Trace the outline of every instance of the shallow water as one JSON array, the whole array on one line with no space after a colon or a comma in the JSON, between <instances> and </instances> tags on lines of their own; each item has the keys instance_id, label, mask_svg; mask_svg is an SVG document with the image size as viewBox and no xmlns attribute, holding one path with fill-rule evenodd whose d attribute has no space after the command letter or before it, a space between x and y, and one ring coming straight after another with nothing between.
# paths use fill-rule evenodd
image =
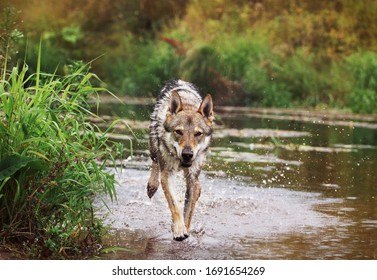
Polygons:
<instances>
[{"instance_id":1,"label":"shallow water","mask_svg":"<svg viewBox=\"0 0 377 280\"><path fill-rule=\"evenodd\" d=\"M182 242L172 240L170 211L160 189L150 201L146 194L146 184L149 174L149 163L147 148L147 119L152 107L148 105L117 106L113 104L110 108L117 117L130 117L130 109L138 116L133 135L133 156L123 162L124 167L114 170L119 184L117 188L117 202L106 201L111 213L104 206L98 213L113 230L106 242L106 246L121 247L130 249L102 255L103 258L130 259L377 259L377 123L376 116L368 116L282 110L217 107L217 123L211 153L201 177L203 190L195 211L190 238ZM115 133L130 134L127 126L118 126ZM108 109L99 113L103 115L112 115ZM177 185L183 204L183 190Z\"/></svg>"}]
</instances>

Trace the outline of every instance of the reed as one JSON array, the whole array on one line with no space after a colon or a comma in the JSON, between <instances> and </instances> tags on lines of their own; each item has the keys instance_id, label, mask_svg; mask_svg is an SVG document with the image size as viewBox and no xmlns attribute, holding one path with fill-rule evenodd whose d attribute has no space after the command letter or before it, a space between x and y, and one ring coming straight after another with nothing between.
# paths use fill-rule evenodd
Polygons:
<instances>
[{"instance_id":1,"label":"reed","mask_svg":"<svg viewBox=\"0 0 377 280\"><path fill-rule=\"evenodd\" d=\"M94 74L89 72L89 65L77 64L64 76L41 73L40 68L41 49L39 49L39 57L35 74L27 76L28 66L24 64L3 72L0 84L0 237L3 244L20 244L29 258L68 258L93 254L99 247L103 230L102 222L94 216L93 198L97 195L109 195L113 200L115 196L115 177L106 171L105 162L109 160L114 161L114 148L105 135L111 130L114 123L105 131L88 121L88 116L95 115L90 111L89 98L106 89L93 86L92 81L100 79ZM7 69L6 62L3 68Z\"/></svg>"}]
</instances>

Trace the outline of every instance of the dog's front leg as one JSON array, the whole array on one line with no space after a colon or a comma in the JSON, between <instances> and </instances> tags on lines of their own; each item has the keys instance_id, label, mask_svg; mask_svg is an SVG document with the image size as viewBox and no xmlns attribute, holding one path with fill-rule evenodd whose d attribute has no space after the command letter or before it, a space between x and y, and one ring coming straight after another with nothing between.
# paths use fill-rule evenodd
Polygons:
<instances>
[{"instance_id":1,"label":"dog's front leg","mask_svg":"<svg viewBox=\"0 0 377 280\"><path fill-rule=\"evenodd\" d=\"M190 174L189 172L185 172L186 182L187 185L185 202L184 211L184 219L186 227L189 233L192 218L195 206L196 203L200 195L201 191L201 186L197 175Z\"/></svg>"},{"instance_id":2,"label":"dog's front leg","mask_svg":"<svg viewBox=\"0 0 377 280\"><path fill-rule=\"evenodd\" d=\"M173 236L174 240L181 241L187 238L188 237L188 233L184 222L182 213L180 209L179 208L173 193L170 187L170 183L172 175L171 172L165 170L161 172L161 184L170 209L172 214L173 228Z\"/></svg>"}]
</instances>

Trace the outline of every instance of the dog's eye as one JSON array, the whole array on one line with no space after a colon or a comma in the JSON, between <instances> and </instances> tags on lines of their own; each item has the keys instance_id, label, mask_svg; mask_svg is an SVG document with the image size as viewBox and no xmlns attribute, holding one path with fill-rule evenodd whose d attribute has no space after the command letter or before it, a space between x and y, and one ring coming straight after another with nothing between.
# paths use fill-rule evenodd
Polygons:
<instances>
[{"instance_id":1,"label":"dog's eye","mask_svg":"<svg viewBox=\"0 0 377 280\"><path fill-rule=\"evenodd\" d=\"M203 133L200 131L196 131L198 132L195 132L194 136L197 137L201 136Z\"/></svg>"},{"instance_id":2,"label":"dog's eye","mask_svg":"<svg viewBox=\"0 0 377 280\"><path fill-rule=\"evenodd\" d=\"M183 131L179 129L175 130L174 129L174 133L181 136L183 135Z\"/></svg>"}]
</instances>

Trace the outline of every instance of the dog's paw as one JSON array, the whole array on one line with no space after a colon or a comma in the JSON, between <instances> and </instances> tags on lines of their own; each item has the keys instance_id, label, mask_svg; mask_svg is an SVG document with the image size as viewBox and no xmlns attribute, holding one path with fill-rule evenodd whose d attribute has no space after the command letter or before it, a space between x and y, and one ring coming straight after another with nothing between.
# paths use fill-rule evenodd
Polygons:
<instances>
[{"instance_id":1,"label":"dog's paw","mask_svg":"<svg viewBox=\"0 0 377 280\"><path fill-rule=\"evenodd\" d=\"M188 234L184 234L183 236L174 237L174 240L177 241L182 241L186 239L187 237L188 239Z\"/></svg>"},{"instance_id":2,"label":"dog's paw","mask_svg":"<svg viewBox=\"0 0 377 280\"><path fill-rule=\"evenodd\" d=\"M173 239L177 241L182 241L187 238L189 237L189 235L185 226L184 223L177 223L173 225Z\"/></svg>"},{"instance_id":3,"label":"dog's paw","mask_svg":"<svg viewBox=\"0 0 377 280\"><path fill-rule=\"evenodd\" d=\"M158 184L157 186L155 185L149 184L148 182L147 189L147 194L149 198L152 198L153 196L156 192L158 188Z\"/></svg>"}]
</instances>

